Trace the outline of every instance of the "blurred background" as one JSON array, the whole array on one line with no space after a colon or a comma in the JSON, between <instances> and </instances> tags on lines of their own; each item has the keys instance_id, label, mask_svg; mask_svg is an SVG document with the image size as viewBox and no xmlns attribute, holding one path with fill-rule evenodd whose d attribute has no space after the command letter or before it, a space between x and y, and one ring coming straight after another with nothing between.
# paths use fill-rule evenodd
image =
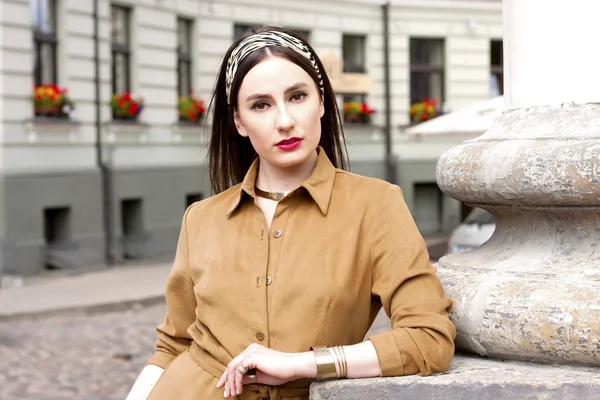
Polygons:
<instances>
[{"instance_id":1,"label":"blurred background","mask_svg":"<svg viewBox=\"0 0 600 400\"><path fill-rule=\"evenodd\" d=\"M446 253L476 248L490 237L495 227L491 215L445 196L436 184L436 164L443 151L484 133L503 108L502 0L113 0L0 0L0 309L0 399L123 399L154 348L154 327L165 317L164 282L172 261L184 211L188 205L211 195L206 160L206 135L210 127L207 106L222 57L234 39L251 26L269 24L301 31L321 58L334 87L344 123L352 171L398 183L434 260ZM369 333L389 329L389 321L382 312Z\"/></svg>"},{"instance_id":2,"label":"blurred background","mask_svg":"<svg viewBox=\"0 0 600 400\"><path fill-rule=\"evenodd\" d=\"M190 0L3 0L0 4L2 46L0 144L0 261L4 275L31 276L54 270L85 270L132 261L165 259L172 257L182 215L188 204L211 195L206 169L206 108L221 57L236 36L254 25L272 24L296 29L304 34L321 57L336 90L348 140L352 172L389 180L401 186L411 211L435 258L448 250L448 237L467 215L471 208L445 196L436 186L436 160L448 148L484 132L502 107L503 73L501 0L296 1Z\"/></svg>"}]
</instances>

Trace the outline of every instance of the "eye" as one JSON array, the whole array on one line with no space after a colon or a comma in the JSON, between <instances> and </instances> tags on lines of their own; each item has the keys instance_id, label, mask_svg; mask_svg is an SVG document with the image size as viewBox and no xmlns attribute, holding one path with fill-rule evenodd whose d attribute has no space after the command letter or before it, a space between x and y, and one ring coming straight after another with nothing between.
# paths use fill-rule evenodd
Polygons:
<instances>
[{"instance_id":1,"label":"eye","mask_svg":"<svg viewBox=\"0 0 600 400\"><path fill-rule=\"evenodd\" d=\"M251 108L252 109L261 111L265 109L269 106L268 103L260 101L255 103L254 103Z\"/></svg>"},{"instance_id":2,"label":"eye","mask_svg":"<svg viewBox=\"0 0 600 400\"><path fill-rule=\"evenodd\" d=\"M307 96L307 94L303 92L297 92L293 94L292 95L290 98L291 101L297 102L301 100Z\"/></svg>"}]
</instances>

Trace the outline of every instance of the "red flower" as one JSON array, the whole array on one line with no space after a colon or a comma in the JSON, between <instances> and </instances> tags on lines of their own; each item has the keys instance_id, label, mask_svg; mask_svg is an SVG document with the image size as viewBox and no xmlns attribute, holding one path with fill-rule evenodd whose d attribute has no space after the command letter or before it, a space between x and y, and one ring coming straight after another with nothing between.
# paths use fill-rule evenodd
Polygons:
<instances>
[{"instance_id":1,"label":"red flower","mask_svg":"<svg viewBox=\"0 0 600 400\"><path fill-rule=\"evenodd\" d=\"M190 110L188 112L188 117L192 120L196 120L197 118L197 114L194 112Z\"/></svg>"},{"instance_id":2,"label":"red flower","mask_svg":"<svg viewBox=\"0 0 600 400\"><path fill-rule=\"evenodd\" d=\"M363 114L372 115L374 112L374 110L368 106L368 105L365 101L361 106L361 113Z\"/></svg>"},{"instance_id":3,"label":"red flower","mask_svg":"<svg viewBox=\"0 0 600 400\"><path fill-rule=\"evenodd\" d=\"M128 114L129 113L131 115L135 115L138 109L138 108L137 104L133 103L129 106Z\"/></svg>"}]
</instances>

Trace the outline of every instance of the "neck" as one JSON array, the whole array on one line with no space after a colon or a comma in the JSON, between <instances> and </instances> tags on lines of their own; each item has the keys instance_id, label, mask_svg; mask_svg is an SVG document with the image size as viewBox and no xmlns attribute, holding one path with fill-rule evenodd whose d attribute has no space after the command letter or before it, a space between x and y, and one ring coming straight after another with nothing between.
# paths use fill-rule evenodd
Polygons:
<instances>
[{"instance_id":1,"label":"neck","mask_svg":"<svg viewBox=\"0 0 600 400\"><path fill-rule=\"evenodd\" d=\"M279 168L269 164L260 159L260 165L256 182L257 187L264 191L273 192L286 192L292 190L297 187L310 176L317 160L317 152L315 151L307 160L302 163L289 168Z\"/></svg>"}]
</instances>

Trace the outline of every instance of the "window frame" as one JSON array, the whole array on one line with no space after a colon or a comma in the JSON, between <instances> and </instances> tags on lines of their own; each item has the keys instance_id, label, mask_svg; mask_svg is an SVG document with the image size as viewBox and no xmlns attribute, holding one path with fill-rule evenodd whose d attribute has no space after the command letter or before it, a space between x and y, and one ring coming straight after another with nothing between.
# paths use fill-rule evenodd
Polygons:
<instances>
[{"instance_id":1,"label":"window frame","mask_svg":"<svg viewBox=\"0 0 600 400\"><path fill-rule=\"evenodd\" d=\"M504 60L503 47L503 39L492 39L490 42L490 74L494 76L498 77L498 82L499 94L502 95L504 94L504 73L503 64ZM493 63L494 59L494 44L499 44L499 63L495 64Z\"/></svg>"},{"instance_id":2,"label":"window frame","mask_svg":"<svg viewBox=\"0 0 600 400\"><path fill-rule=\"evenodd\" d=\"M42 7L40 7L41 2L46 2L46 11L52 14L52 25L49 32L44 32L37 23L33 20L33 30L34 62L33 73L34 85L39 86L45 84L58 84L58 38L57 31L58 23L57 19L58 15L57 0L30 0L37 6L38 14L36 17L41 17ZM45 45L50 47L52 56L51 65L52 70L50 80L44 79L44 66L42 52Z\"/></svg>"},{"instance_id":3,"label":"window frame","mask_svg":"<svg viewBox=\"0 0 600 400\"><path fill-rule=\"evenodd\" d=\"M178 35L177 40L177 85L178 95L182 97L190 95L193 88L192 78L193 76L192 70L193 66L193 42L194 20L186 17L177 17L177 31ZM182 51L179 41L179 32L180 24L184 24L186 28L186 38L189 48L187 53ZM182 65L187 65L187 74L186 78L188 87L184 91L181 69Z\"/></svg>"},{"instance_id":4,"label":"window frame","mask_svg":"<svg viewBox=\"0 0 600 400\"><path fill-rule=\"evenodd\" d=\"M131 8L121 5L115 4L111 4L111 39L111 85L113 94L120 94L131 91ZM125 13L125 29L126 38L125 43L116 42L113 35L114 27L112 19L112 14L114 9L118 9ZM125 87L121 90L117 87L117 65L116 60L119 55L125 59L124 83Z\"/></svg>"},{"instance_id":5,"label":"window frame","mask_svg":"<svg viewBox=\"0 0 600 400\"><path fill-rule=\"evenodd\" d=\"M342 47L343 73L367 73L367 62L366 58L367 44L367 36L363 34L356 34L352 33L350 34L342 33ZM362 56L363 54L361 65L353 65L354 68L348 68L350 67L346 61L346 39L350 39L349 38L362 40Z\"/></svg>"},{"instance_id":6,"label":"window frame","mask_svg":"<svg viewBox=\"0 0 600 400\"><path fill-rule=\"evenodd\" d=\"M434 74L439 74L441 78L440 99L437 99L441 109L446 98L446 64L446 59L445 50L446 42L444 38L432 37L410 37L409 42L409 56L410 92L410 104L421 101L430 96L419 96L419 98L413 94L412 85L414 74L421 74L426 76L430 76ZM418 41L427 42L441 42L441 61L439 65L433 65L429 63L414 62L411 50L413 45Z\"/></svg>"},{"instance_id":7,"label":"window frame","mask_svg":"<svg viewBox=\"0 0 600 400\"><path fill-rule=\"evenodd\" d=\"M264 25L259 23L254 24L248 23L239 22L234 22L233 27L233 40L235 41L241 34L250 29L254 27ZM303 35L307 42L310 43L310 39L311 31L309 30L293 27L285 27L288 29L296 31Z\"/></svg>"}]
</instances>

